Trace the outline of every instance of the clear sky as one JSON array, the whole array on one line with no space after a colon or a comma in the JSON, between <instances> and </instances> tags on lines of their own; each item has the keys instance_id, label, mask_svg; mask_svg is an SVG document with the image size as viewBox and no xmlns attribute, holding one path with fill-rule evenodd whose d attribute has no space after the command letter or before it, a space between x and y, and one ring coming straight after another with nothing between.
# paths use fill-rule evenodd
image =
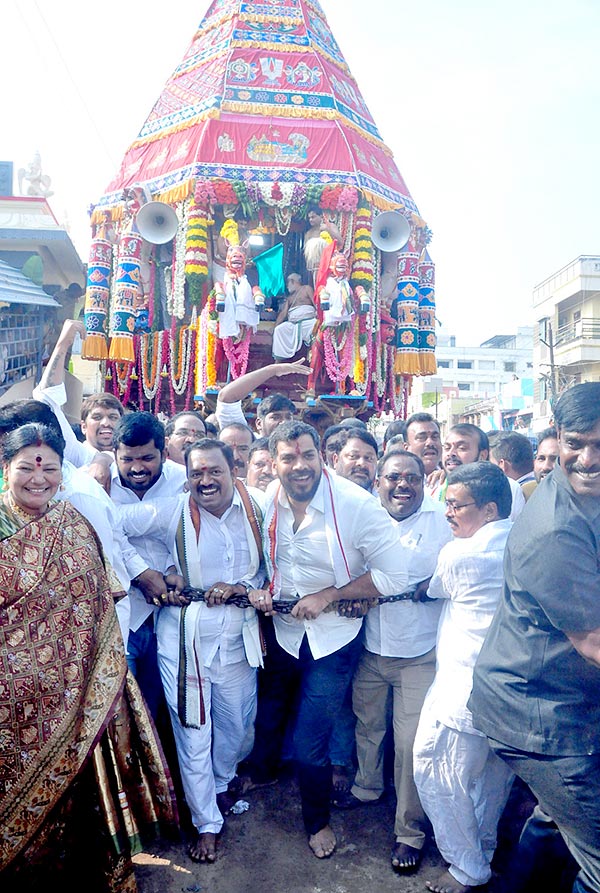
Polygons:
<instances>
[{"instance_id":1,"label":"clear sky","mask_svg":"<svg viewBox=\"0 0 600 893\"><path fill-rule=\"evenodd\" d=\"M599 222L600 212L600 3L596 0L407 0L321 0L328 22L377 124L433 234L430 250L436 263L439 333L457 335L459 345L475 345L495 334L507 334L531 322L532 287L580 254L600 254ZM58 219L67 222L82 259L86 261L90 235L86 208L101 197L173 69L179 62L210 3L179 0L161 4L153 0L104 0L97 4L75 4L70 0L7 0L2 12L0 159L25 168L39 149L44 173L52 178L50 203Z\"/></svg>"}]
</instances>

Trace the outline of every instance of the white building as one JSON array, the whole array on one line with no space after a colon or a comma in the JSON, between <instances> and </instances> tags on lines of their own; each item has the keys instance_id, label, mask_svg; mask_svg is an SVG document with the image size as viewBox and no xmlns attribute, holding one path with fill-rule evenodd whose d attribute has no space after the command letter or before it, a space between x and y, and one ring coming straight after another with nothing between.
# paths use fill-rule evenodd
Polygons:
<instances>
[{"instance_id":1,"label":"white building","mask_svg":"<svg viewBox=\"0 0 600 893\"><path fill-rule=\"evenodd\" d=\"M600 256L582 255L563 267L534 288L533 305L537 324L534 334L534 372L536 381L534 395L534 425L537 431L545 426L551 418L551 399L573 384L600 379Z\"/></svg>"},{"instance_id":2,"label":"white building","mask_svg":"<svg viewBox=\"0 0 600 893\"><path fill-rule=\"evenodd\" d=\"M501 386L512 380L532 377L533 363L533 327L520 327L514 335L497 335L477 346L458 346L456 336L439 335L436 349L437 373L434 380L428 377L414 380L413 395L418 405L414 411L421 408L420 396L434 390L441 391L449 397L472 400L492 397L499 394Z\"/></svg>"}]
</instances>

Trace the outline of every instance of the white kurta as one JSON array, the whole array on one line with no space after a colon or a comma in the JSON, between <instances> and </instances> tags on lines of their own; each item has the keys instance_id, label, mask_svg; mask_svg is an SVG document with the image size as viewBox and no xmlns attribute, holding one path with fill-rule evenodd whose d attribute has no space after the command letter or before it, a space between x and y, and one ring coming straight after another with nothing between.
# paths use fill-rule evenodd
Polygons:
<instances>
[{"instance_id":1,"label":"white kurta","mask_svg":"<svg viewBox=\"0 0 600 893\"><path fill-rule=\"evenodd\" d=\"M238 762L249 754L253 741L253 726L256 713L256 671L247 661L244 646L243 629L249 613L256 614L253 610L221 605L212 607L194 603L191 609L195 618L193 633L202 667L200 675L206 722L198 727L183 726L178 712L181 635L181 607L165 607L160 610L157 623L158 661L174 733L183 786L192 821L199 833L221 831L223 820L216 803L216 794L224 792L235 775ZM186 530L186 553L189 558L191 583L198 586L199 581L192 577L191 566L201 575L202 588L208 588L216 582L235 583L243 580L259 588L265 578L261 569L257 570L256 548L248 533L241 498L235 490L231 505L220 519L200 508L200 536L196 543L195 531ZM161 539L170 554L170 560L181 570L175 545L177 529L182 509L190 497L185 495L175 499L156 500L145 505L127 507L122 512L123 527L130 534Z\"/></svg>"},{"instance_id":2,"label":"white kurta","mask_svg":"<svg viewBox=\"0 0 600 893\"><path fill-rule=\"evenodd\" d=\"M445 599L437 637L437 665L435 678L425 700L414 743L414 775L420 799L433 827L437 846L442 856L450 865L449 870L459 883L474 886L487 883L491 876L490 862L495 851L497 824L509 794L513 776L508 767L491 750L485 737L474 728L467 703L472 687L473 668L501 595L503 558L511 521L503 520L485 525L470 538L453 540L442 549L428 592L431 596Z\"/></svg>"}]
</instances>

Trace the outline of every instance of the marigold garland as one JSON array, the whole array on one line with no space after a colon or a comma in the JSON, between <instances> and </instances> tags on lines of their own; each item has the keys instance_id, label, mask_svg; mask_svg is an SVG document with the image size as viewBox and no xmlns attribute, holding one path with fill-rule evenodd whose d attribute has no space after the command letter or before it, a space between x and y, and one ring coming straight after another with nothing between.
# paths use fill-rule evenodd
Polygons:
<instances>
[{"instance_id":1,"label":"marigold garland","mask_svg":"<svg viewBox=\"0 0 600 893\"><path fill-rule=\"evenodd\" d=\"M186 239L185 262L185 275L188 288L188 296L191 306L199 306L201 303L204 283L208 277L208 223L205 210L193 200L190 206Z\"/></svg>"},{"instance_id":2,"label":"marigold garland","mask_svg":"<svg viewBox=\"0 0 600 893\"><path fill-rule=\"evenodd\" d=\"M230 245L239 245L239 230L237 222L232 218L227 218L223 224L220 231L220 236L224 238L228 243Z\"/></svg>"},{"instance_id":3,"label":"marigold garland","mask_svg":"<svg viewBox=\"0 0 600 893\"><path fill-rule=\"evenodd\" d=\"M198 319L197 330L196 377L196 393L205 394L207 389L215 388L217 384L217 373L216 364L218 313L215 308L215 294L214 289L209 295L206 303Z\"/></svg>"},{"instance_id":4,"label":"marigold garland","mask_svg":"<svg viewBox=\"0 0 600 893\"><path fill-rule=\"evenodd\" d=\"M353 262L350 280L353 287L362 285L368 293L373 285L373 246L371 234L372 230L372 211L366 204L361 204L356 213L356 225L354 234L353 255Z\"/></svg>"}]
</instances>

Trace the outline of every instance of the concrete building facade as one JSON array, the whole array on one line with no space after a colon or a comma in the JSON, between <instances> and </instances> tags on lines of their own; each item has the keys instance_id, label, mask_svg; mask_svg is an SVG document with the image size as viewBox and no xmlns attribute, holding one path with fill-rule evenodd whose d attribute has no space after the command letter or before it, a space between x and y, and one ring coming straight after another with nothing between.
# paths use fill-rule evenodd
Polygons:
<instances>
[{"instance_id":1,"label":"concrete building facade","mask_svg":"<svg viewBox=\"0 0 600 893\"><path fill-rule=\"evenodd\" d=\"M553 274L534 288L533 301L536 323L534 330L534 425L537 431L549 423L552 412L551 403L562 391L578 382L600 380L600 255L581 255Z\"/></svg>"}]
</instances>

